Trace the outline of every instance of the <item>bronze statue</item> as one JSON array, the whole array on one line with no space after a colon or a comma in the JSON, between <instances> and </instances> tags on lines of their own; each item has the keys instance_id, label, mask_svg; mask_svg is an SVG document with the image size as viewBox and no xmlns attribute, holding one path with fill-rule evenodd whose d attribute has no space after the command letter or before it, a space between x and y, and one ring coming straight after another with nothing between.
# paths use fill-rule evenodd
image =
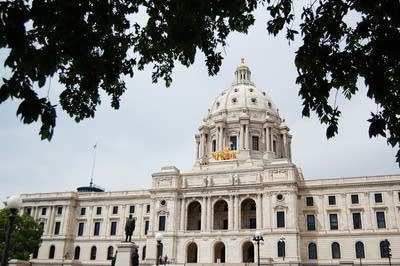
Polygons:
<instances>
[{"instance_id":1,"label":"bronze statue","mask_svg":"<svg viewBox=\"0 0 400 266\"><path fill-rule=\"evenodd\" d=\"M125 233L126 239L125 237L125 242L131 242L131 238L134 230L135 228L135 221L132 217L132 215L129 215L129 217L126 222L125 229Z\"/></svg>"}]
</instances>

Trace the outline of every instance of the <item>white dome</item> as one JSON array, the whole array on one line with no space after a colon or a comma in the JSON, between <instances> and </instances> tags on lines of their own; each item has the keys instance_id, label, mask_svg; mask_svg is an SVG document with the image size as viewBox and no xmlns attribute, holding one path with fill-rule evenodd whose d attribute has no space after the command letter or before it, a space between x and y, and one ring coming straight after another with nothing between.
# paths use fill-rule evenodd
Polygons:
<instances>
[{"instance_id":1,"label":"white dome","mask_svg":"<svg viewBox=\"0 0 400 266\"><path fill-rule=\"evenodd\" d=\"M231 86L231 87L221 92L214 101L207 116L206 121L224 115L237 113L237 117L235 115L231 118L236 118L245 116L249 116L253 118L264 119L272 116L277 118L279 117L278 110L269 96L263 91L254 86L250 79L251 75L250 69L244 64L244 60L242 59L240 64L235 71L236 81ZM252 117L251 114L257 114Z\"/></svg>"}]
</instances>

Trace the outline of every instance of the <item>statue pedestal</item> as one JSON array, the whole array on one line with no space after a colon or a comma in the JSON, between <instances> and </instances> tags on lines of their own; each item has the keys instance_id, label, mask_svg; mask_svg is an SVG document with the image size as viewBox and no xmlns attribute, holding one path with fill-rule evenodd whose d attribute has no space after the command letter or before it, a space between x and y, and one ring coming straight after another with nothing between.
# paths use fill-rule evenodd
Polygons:
<instances>
[{"instance_id":1,"label":"statue pedestal","mask_svg":"<svg viewBox=\"0 0 400 266\"><path fill-rule=\"evenodd\" d=\"M132 255L135 249L137 249L137 247L134 243L130 242L124 242L117 244L117 252L118 250L115 266L132 266Z\"/></svg>"}]
</instances>

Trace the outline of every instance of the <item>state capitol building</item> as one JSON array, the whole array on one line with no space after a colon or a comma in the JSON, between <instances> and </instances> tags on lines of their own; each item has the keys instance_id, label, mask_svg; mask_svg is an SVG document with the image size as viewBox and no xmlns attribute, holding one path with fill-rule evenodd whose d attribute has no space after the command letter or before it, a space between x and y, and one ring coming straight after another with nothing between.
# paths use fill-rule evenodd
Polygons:
<instances>
[{"instance_id":1,"label":"state capitol building","mask_svg":"<svg viewBox=\"0 0 400 266\"><path fill-rule=\"evenodd\" d=\"M156 233L162 232L163 237L159 251L168 263L177 265L192 264L218 264L237 265L257 262L259 256L261 265L390 265L384 243L390 243L392 265L400 264L400 175L392 175L312 180L305 180L301 171L291 160L291 135L288 128L270 97L251 82L251 70L242 61L236 70L233 84L217 96L195 135L196 154L193 169L185 173L173 166L164 167L152 175L152 187L146 190L131 190L106 192L93 186L81 188L76 192L63 192L28 194L22 195L24 212L34 217L44 228L41 246L32 256L31 265L62 265L67 261L72 265L109 265L118 248L118 244L125 239L125 223L128 216L132 214L135 224L132 240L138 248L140 265L154 265L156 261ZM257 230L263 238L264 244L259 246L252 241Z\"/></svg>"}]
</instances>

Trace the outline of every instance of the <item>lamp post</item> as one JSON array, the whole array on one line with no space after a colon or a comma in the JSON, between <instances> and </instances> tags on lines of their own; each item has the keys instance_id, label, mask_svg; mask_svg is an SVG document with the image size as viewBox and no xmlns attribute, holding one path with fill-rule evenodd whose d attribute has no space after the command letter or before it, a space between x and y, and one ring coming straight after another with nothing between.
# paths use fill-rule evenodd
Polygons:
<instances>
[{"instance_id":1,"label":"lamp post","mask_svg":"<svg viewBox=\"0 0 400 266\"><path fill-rule=\"evenodd\" d=\"M283 257L283 262L285 259L285 248L286 250L285 243L285 236L283 235L281 235L279 239L280 244L281 242L281 247L283 248L282 252L284 253L282 253Z\"/></svg>"},{"instance_id":2,"label":"lamp post","mask_svg":"<svg viewBox=\"0 0 400 266\"><path fill-rule=\"evenodd\" d=\"M162 244L161 242L163 238L163 235L159 232L157 233L156 233L155 237L157 242L156 255L156 266L159 266L159 257L161 256L160 251L161 246Z\"/></svg>"},{"instance_id":3,"label":"lamp post","mask_svg":"<svg viewBox=\"0 0 400 266\"><path fill-rule=\"evenodd\" d=\"M2 264L0 265L7 266L8 264L8 251L11 237L13 229L13 225L17 214L22 204L22 200L17 196L11 196L7 199L6 204L6 208L10 209L9 222L6 233L4 251L3 250Z\"/></svg>"},{"instance_id":4,"label":"lamp post","mask_svg":"<svg viewBox=\"0 0 400 266\"><path fill-rule=\"evenodd\" d=\"M260 266L260 244L263 244L264 242L264 240L260 232L258 231L255 232L255 233L252 241L255 246L257 243L257 262L258 266Z\"/></svg>"}]
</instances>

